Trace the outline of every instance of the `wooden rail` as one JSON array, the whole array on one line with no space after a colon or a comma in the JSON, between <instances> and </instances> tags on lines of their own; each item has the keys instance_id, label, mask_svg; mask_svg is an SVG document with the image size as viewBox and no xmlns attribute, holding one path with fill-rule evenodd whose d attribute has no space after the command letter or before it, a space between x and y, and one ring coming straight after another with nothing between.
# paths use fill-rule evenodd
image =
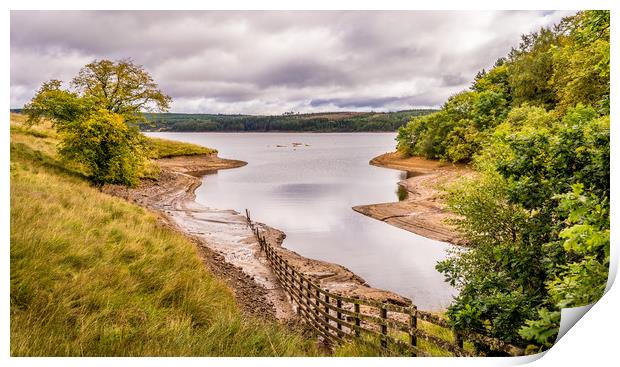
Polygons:
<instances>
[{"instance_id":1,"label":"wooden rail","mask_svg":"<svg viewBox=\"0 0 620 367\"><path fill-rule=\"evenodd\" d=\"M254 234L273 271L289 297L298 315L329 344L340 344L351 338L356 338L359 342L372 344L388 354L419 356L430 356L429 350L440 350L442 354L457 356L479 356L474 345L483 345L490 350L514 356L524 354L524 349L476 332L456 332L449 325L446 320L432 313L419 310L415 305L403 306L391 303L340 295L322 288L292 266L279 254L279 250L270 245L257 226L251 220L249 211L246 209L247 222ZM465 341L469 342L465 348Z\"/></svg>"}]
</instances>

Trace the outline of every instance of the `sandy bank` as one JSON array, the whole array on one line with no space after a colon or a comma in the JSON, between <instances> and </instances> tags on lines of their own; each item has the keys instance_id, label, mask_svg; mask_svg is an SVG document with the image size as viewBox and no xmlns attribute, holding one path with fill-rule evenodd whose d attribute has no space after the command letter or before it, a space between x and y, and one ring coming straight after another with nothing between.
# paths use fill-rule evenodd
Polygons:
<instances>
[{"instance_id":1,"label":"sandy bank","mask_svg":"<svg viewBox=\"0 0 620 367\"><path fill-rule=\"evenodd\" d=\"M455 216L446 210L441 197L441 192L438 187L459 177L473 174L473 171L464 165L458 165L415 157L403 158L397 151L381 155L372 159L369 164L381 167L395 169L407 172L407 178L397 183L407 191L407 198L399 202L373 204L353 207L354 210L368 216L431 239L464 246L465 242L453 227L446 223L446 219Z\"/></svg>"},{"instance_id":2,"label":"sandy bank","mask_svg":"<svg viewBox=\"0 0 620 367\"><path fill-rule=\"evenodd\" d=\"M103 189L110 194L122 197L161 214L164 220L174 228L193 238L198 245L205 264L218 276L226 280L234 291L238 302L245 311L262 316L272 316L278 319L285 320L293 318L292 308L275 275L271 270L266 259L260 252L260 247L253 234L247 225L245 216L231 210L223 210L206 207L195 202L194 190L201 184L200 177L218 170L239 167L246 162L222 159L214 155L167 158L159 160L161 172L157 180L145 180L136 188L132 189L111 185L107 186ZM267 233L268 240L277 247L281 255L297 270L306 274L327 289L338 293L400 304L410 304L410 300L394 293L368 287L363 279L340 265L305 258L280 246L285 236L282 232L263 224L259 224Z\"/></svg>"}]
</instances>

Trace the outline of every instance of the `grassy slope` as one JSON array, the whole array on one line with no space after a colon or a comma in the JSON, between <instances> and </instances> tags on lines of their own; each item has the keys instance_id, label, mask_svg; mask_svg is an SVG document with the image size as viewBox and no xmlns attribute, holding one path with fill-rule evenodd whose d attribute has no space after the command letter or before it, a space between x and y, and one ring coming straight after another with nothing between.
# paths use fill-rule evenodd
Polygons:
<instances>
[{"instance_id":1,"label":"grassy slope","mask_svg":"<svg viewBox=\"0 0 620 367\"><path fill-rule=\"evenodd\" d=\"M27 128L22 125L23 115L11 114L11 354L15 356L34 355L114 355L145 356L214 355L242 356L251 355L317 355L312 339L274 323L244 318L239 312L231 292L223 282L211 276L201 263L194 245L182 236L158 224L156 217L140 207L102 193L91 187L79 171L70 168L56 157L57 135L49 125ZM151 138L152 157L166 157L182 154L213 154L214 150L189 144ZM379 342L373 339L369 345L353 341L334 350L335 356L375 356L385 354L378 348ZM449 341L453 336L447 331L419 320L418 327ZM420 339L420 348L433 355L448 354Z\"/></svg>"},{"instance_id":2,"label":"grassy slope","mask_svg":"<svg viewBox=\"0 0 620 367\"><path fill-rule=\"evenodd\" d=\"M15 356L34 355L158 355L311 355L317 353L311 340L274 323L244 318L239 312L230 289L221 281L213 277L203 266L193 244L180 235L158 224L156 217L139 207L101 193L89 185L80 173L66 168L55 156L56 136L48 126L26 129L19 125L20 116L12 116L11 137L11 354Z\"/></svg>"},{"instance_id":3,"label":"grassy slope","mask_svg":"<svg viewBox=\"0 0 620 367\"><path fill-rule=\"evenodd\" d=\"M216 154L217 150L192 144L168 140L150 137L148 140L148 144L151 149L151 158L157 159L158 158L166 158L183 155L193 155Z\"/></svg>"}]
</instances>

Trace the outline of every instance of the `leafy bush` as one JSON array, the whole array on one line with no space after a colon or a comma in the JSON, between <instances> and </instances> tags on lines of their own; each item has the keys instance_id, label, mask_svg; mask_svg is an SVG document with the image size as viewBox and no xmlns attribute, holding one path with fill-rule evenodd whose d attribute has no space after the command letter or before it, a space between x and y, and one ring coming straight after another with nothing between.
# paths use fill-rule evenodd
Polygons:
<instances>
[{"instance_id":1,"label":"leafy bush","mask_svg":"<svg viewBox=\"0 0 620 367\"><path fill-rule=\"evenodd\" d=\"M610 120L609 115L609 11L585 11L563 20L559 26L524 36L520 47L498 62L490 72L479 72L470 92L464 92L450 99L437 114L414 120L400 130L398 148L403 152L456 161L472 160L479 173L478 177L461 181L448 188L447 207L459 216L453 222L469 241L471 249L453 253L436 267L461 291L447 313L455 327L484 330L504 340L518 342L533 341L545 347L551 346L557 334L561 308L581 306L598 300L605 290L609 265Z\"/></svg>"},{"instance_id":2,"label":"leafy bush","mask_svg":"<svg viewBox=\"0 0 620 367\"><path fill-rule=\"evenodd\" d=\"M24 108L30 124L40 123L44 119L49 119L57 130L61 141L59 153L62 157L84 166L88 176L94 184L99 186L108 183L136 186L147 156L144 140L138 129L138 125L146 121L142 110L167 110L171 99L160 91L148 73L130 60L114 62L107 60L99 60L85 66L72 81L74 90L61 89L61 81L54 80L44 83L35 96Z\"/></svg>"},{"instance_id":3,"label":"leafy bush","mask_svg":"<svg viewBox=\"0 0 620 367\"><path fill-rule=\"evenodd\" d=\"M88 118L79 119L73 122L59 126L59 131L62 139L59 148L59 154L63 157L84 166L88 176L98 186L108 183L134 186L138 183L140 175L143 169L145 160L145 139L136 127L127 125L121 116L103 109L90 114Z\"/></svg>"}]
</instances>

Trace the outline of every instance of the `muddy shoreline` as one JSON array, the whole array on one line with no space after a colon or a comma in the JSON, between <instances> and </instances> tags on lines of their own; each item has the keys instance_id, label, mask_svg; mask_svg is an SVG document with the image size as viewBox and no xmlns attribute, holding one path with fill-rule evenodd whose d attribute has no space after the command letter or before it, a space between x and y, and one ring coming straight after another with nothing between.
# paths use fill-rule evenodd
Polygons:
<instances>
[{"instance_id":1,"label":"muddy shoreline","mask_svg":"<svg viewBox=\"0 0 620 367\"><path fill-rule=\"evenodd\" d=\"M472 175L473 171L465 165L458 165L415 157L403 158L399 152L392 152L383 154L372 159L369 163L376 166L394 169L406 172L406 178L398 183L407 193L407 197L403 201L356 206L352 209L370 217L422 236L428 238L457 245L466 245L466 241L460 236L455 228L446 222L455 215L446 210L439 187L460 177Z\"/></svg>"},{"instance_id":2,"label":"muddy shoreline","mask_svg":"<svg viewBox=\"0 0 620 367\"><path fill-rule=\"evenodd\" d=\"M203 261L213 274L225 280L233 290L238 303L243 311L254 315L286 321L295 320L295 315L292 306L271 269L246 221L246 217L236 211L210 208L195 202L195 191L202 183L201 177L221 169L229 169L244 166L246 162L219 158L215 155L196 155L161 159L157 161L161 168L159 178L152 180L143 180L137 188L129 188L113 185L104 186L103 191L135 203L157 213L165 224L191 238L198 248ZM404 305L411 305L411 300L391 292L369 287L363 279L344 267L336 264L306 258L281 246L286 234L259 222L259 226L266 234L267 239L286 260L298 271L302 272L326 289L347 296L353 296Z\"/></svg>"}]
</instances>

